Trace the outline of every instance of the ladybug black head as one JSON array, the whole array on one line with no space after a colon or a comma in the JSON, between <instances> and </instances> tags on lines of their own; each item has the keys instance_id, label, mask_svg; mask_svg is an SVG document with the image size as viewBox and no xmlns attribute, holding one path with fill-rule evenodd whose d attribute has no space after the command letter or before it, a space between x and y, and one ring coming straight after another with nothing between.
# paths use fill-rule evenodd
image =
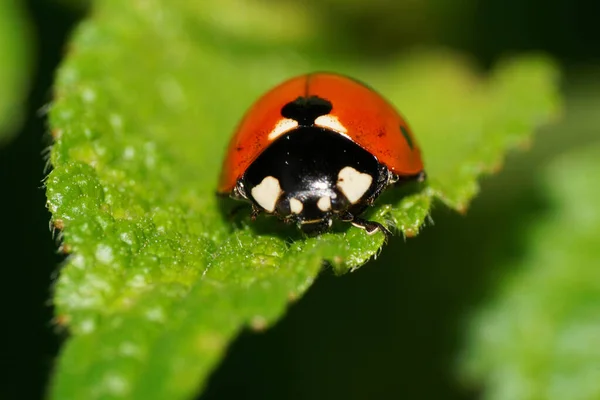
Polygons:
<instances>
[{"instance_id":1,"label":"ladybug black head","mask_svg":"<svg viewBox=\"0 0 600 400\"><path fill-rule=\"evenodd\" d=\"M330 228L334 217L352 221L352 212L363 209L388 183L388 170L380 164L374 156L344 136L330 130L314 127L298 127L276 139L251 165L240 180L247 197L260 210L277 216L284 220L297 223L305 233L320 233Z\"/></svg>"}]
</instances>

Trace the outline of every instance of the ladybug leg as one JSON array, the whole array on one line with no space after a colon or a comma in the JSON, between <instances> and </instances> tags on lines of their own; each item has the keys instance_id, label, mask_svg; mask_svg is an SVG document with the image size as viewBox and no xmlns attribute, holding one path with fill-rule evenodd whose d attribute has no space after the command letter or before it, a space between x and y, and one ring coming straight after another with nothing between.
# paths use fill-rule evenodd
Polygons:
<instances>
[{"instance_id":1,"label":"ladybug leg","mask_svg":"<svg viewBox=\"0 0 600 400\"><path fill-rule=\"evenodd\" d=\"M372 235L379 231L383 233L387 239L391 233L388 229L381 224L377 222L365 220L360 218L354 218L351 222L352 225L359 228L364 229L368 235Z\"/></svg>"},{"instance_id":2,"label":"ladybug leg","mask_svg":"<svg viewBox=\"0 0 600 400\"><path fill-rule=\"evenodd\" d=\"M354 216L351 212L346 212L339 215L339 220L346 222L350 222L354 226L361 229L365 230L368 235L372 235L379 231L381 231L385 236L386 240L392 234L386 227L379 223L374 221L370 221Z\"/></svg>"},{"instance_id":3,"label":"ladybug leg","mask_svg":"<svg viewBox=\"0 0 600 400\"><path fill-rule=\"evenodd\" d=\"M416 182L421 183L425 181L428 176L424 170L415 175L401 176L391 173L389 179L389 184L395 186L400 186L408 182Z\"/></svg>"},{"instance_id":4,"label":"ladybug leg","mask_svg":"<svg viewBox=\"0 0 600 400\"><path fill-rule=\"evenodd\" d=\"M248 200L248 196L246 194L245 188L242 179L239 179L236 184L230 195L230 197L231 197L238 200Z\"/></svg>"},{"instance_id":5,"label":"ladybug leg","mask_svg":"<svg viewBox=\"0 0 600 400\"><path fill-rule=\"evenodd\" d=\"M261 212L261 210L253 204L252 205L251 219L252 221L256 220L256 219Z\"/></svg>"}]
</instances>

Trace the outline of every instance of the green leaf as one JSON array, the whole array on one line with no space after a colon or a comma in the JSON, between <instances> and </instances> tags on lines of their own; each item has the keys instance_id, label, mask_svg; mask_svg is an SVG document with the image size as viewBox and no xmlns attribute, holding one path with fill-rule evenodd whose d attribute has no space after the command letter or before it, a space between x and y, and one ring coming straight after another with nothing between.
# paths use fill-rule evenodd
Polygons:
<instances>
[{"instance_id":1,"label":"green leaf","mask_svg":"<svg viewBox=\"0 0 600 400\"><path fill-rule=\"evenodd\" d=\"M28 91L30 77L31 47L31 37L30 28L22 4L17 0L5 0L0 3L0 52L2 59L0 66L0 110L0 145L4 144L19 128L23 120L24 106Z\"/></svg>"},{"instance_id":2,"label":"green leaf","mask_svg":"<svg viewBox=\"0 0 600 400\"><path fill-rule=\"evenodd\" d=\"M600 211L597 200L600 190L597 183L600 172L600 145L595 145L584 150L572 151L551 164L545 172L544 192L548 192L548 210L526 234L526 252L512 268L516 271L505 279L494 299L473 318L469 341L462 364L465 375L470 381L485 384L486 390L484 398L497 400L510 399L600 399L600 269L597 264L600 257Z\"/></svg>"},{"instance_id":3,"label":"green leaf","mask_svg":"<svg viewBox=\"0 0 600 400\"><path fill-rule=\"evenodd\" d=\"M368 236L360 229L337 230L308 240L274 219L264 218L252 224L247 216L234 225L224 214L214 192L227 140L243 112L260 93L284 79L307 70L327 69L350 74L368 82L394 101L408 118L423 149L430 179L428 185L402 199L397 192L384 195L368 217L393 224L408 237L417 234L435 197L462 211L478 190L476 178L496 168L507 150L522 142L557 111L556 67L541 55L514 59L497 67L487 80L454 54L436 52L393 60L382 66L351 58L335 58L319 47L319 27L303 8L289 2L266 5L241 0L189 2L107 0L96 4L91 19L81 25L74 36L69 56L59 70L50 120L55 142L50 156L54 169L47 180L48 205L55 225L62 230L62 249L70 254L55 287L56 319L73 333L62 352L51 390L54 398L111 398L170 399L189 398L205 381L235 334L247 324L259 330L271 325L311 284L326 260L339 275L360 266L381 251L383 235ZM231 13L231 8L244 8L244 13Z\"/></svg>"}]
</instances>

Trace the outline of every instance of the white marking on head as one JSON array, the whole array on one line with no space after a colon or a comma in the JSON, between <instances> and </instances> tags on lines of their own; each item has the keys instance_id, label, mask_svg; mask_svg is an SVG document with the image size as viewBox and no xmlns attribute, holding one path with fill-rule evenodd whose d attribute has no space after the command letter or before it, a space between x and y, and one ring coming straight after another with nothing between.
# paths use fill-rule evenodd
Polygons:
<instances>
[{"instance_id":1,"label":"white marking on head","mask_svg":"<svg viewBox=\"0 0 600 400\"><path fill-rule=\"evenodd\" d=\"M337 186L340 190L352 204L356 203L368 190L373 180L372 176L366 173L362 173L351 167L347 166L340 170L338 177Z\"/></svg>"},{"instance_id":2,"label":"white marking on head","mask_svg":"<svg viewBox=\"0 0 600 400\"><path fill-rule=\"evenodd\" d=\"M282 193L279 182L277 179L272 176L268 176L263 179L261 183L251 189L251 194L258 204L267 211L273 212L278 199Z\"/></svg>"},{"instance_id":3,"label":"white marking on head","mask_svg":"<svg viewBox=\"0 0 600 400\"><path fill-rule=\"evenodd\" d=\"M301 213L303 209L303 203L297 199L296 198L292 198L289 200L290 206L290 210L291 208L292 213L297 214Z\"/></svg>"},{"instance_id":4,"label":"white marking on head","mask_svg":"<svg viewBox=\"0 0 600 400\"><path fill-rule=\"evenodd\" d=\"M268 135L268 139L272 141L280 136L285 133L297 127L298 127L298 122L292 119L284 118L279 120L273 129Z\"/></svg>"},{"instance_id":5,"label":"white marking on head","mask_svg":"<svg viewBox=\"0 0 600 400\"><path fill-rule=\"evenodd\" d=\"M315 119L314 124L322 128L330 129L336 132L346 134L348 131L346 127L342 125L337 117L332 115L323 115Z\"/></svg>"},{"instance_id":6,"label":"white marking on head","mask_svg":"<svg viewBox=\"0 0 600 400\"><path fill-rule=\"evenodd\" d=\"M331 208L331 198L328 196L323 196L317 201L317 205L320 210L326 212L324 211L329 211Z\"/></svg>"}]
</instances>

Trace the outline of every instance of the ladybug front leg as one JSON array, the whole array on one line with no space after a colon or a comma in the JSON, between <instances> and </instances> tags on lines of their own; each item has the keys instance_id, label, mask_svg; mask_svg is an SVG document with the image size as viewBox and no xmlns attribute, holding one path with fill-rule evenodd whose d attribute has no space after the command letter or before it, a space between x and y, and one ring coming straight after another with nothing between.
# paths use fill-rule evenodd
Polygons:
<instances>
[{"instance_id":1,"label":"ladybug front leg","mask_svg":"<svg viewBox=\"0 0 600 400\"><path fill-rule=\"evenodd\" d=\"M253 221L257 220L256 219L260 214L261 213L261 209L259 208L254 204L252 204L251 220Z\"/></svg>"},{"instance_id":2,"label":"ladybug front leg","mask_svg":"<svg viewBox=\"0 0 600 400\"><path fill-rule=\"evenodd\" d=\"M390 174L389 184L396 187L401 186L410 182L414 182L421 183L427 179L427 175L425 171L422 171L414 175L398 176L400 175Z\"/></svg>"},{"instance_id":3,"label":"ladybug front leg","mask_svg":"<svg viewBox=\"0 0 600 400\"><path fill-rule=\"evenodd\" d=\"M386 240L392 234L386 227L379 223L374 221L370 221L360 218L354 218L354 220L350 222L354 226L365 230L368 235L372 235L380 231L385 235Z\"/></svg>"},{"instance_id":4,"label":"ladybug front leg","mask_svg":"<svg viewBox=\"0 0 600 400\"><path fill-rule=\"evenodd\" d=\"M380 231L385 235L386 239L392 234L386 227L379 223L374 221L370 221L354 216L351 212L346 212L339 215L339 220L346 222L350 222L354 226L361 229L364 229L368 235L372 235Z\"/></svg>"}]
</instances>

